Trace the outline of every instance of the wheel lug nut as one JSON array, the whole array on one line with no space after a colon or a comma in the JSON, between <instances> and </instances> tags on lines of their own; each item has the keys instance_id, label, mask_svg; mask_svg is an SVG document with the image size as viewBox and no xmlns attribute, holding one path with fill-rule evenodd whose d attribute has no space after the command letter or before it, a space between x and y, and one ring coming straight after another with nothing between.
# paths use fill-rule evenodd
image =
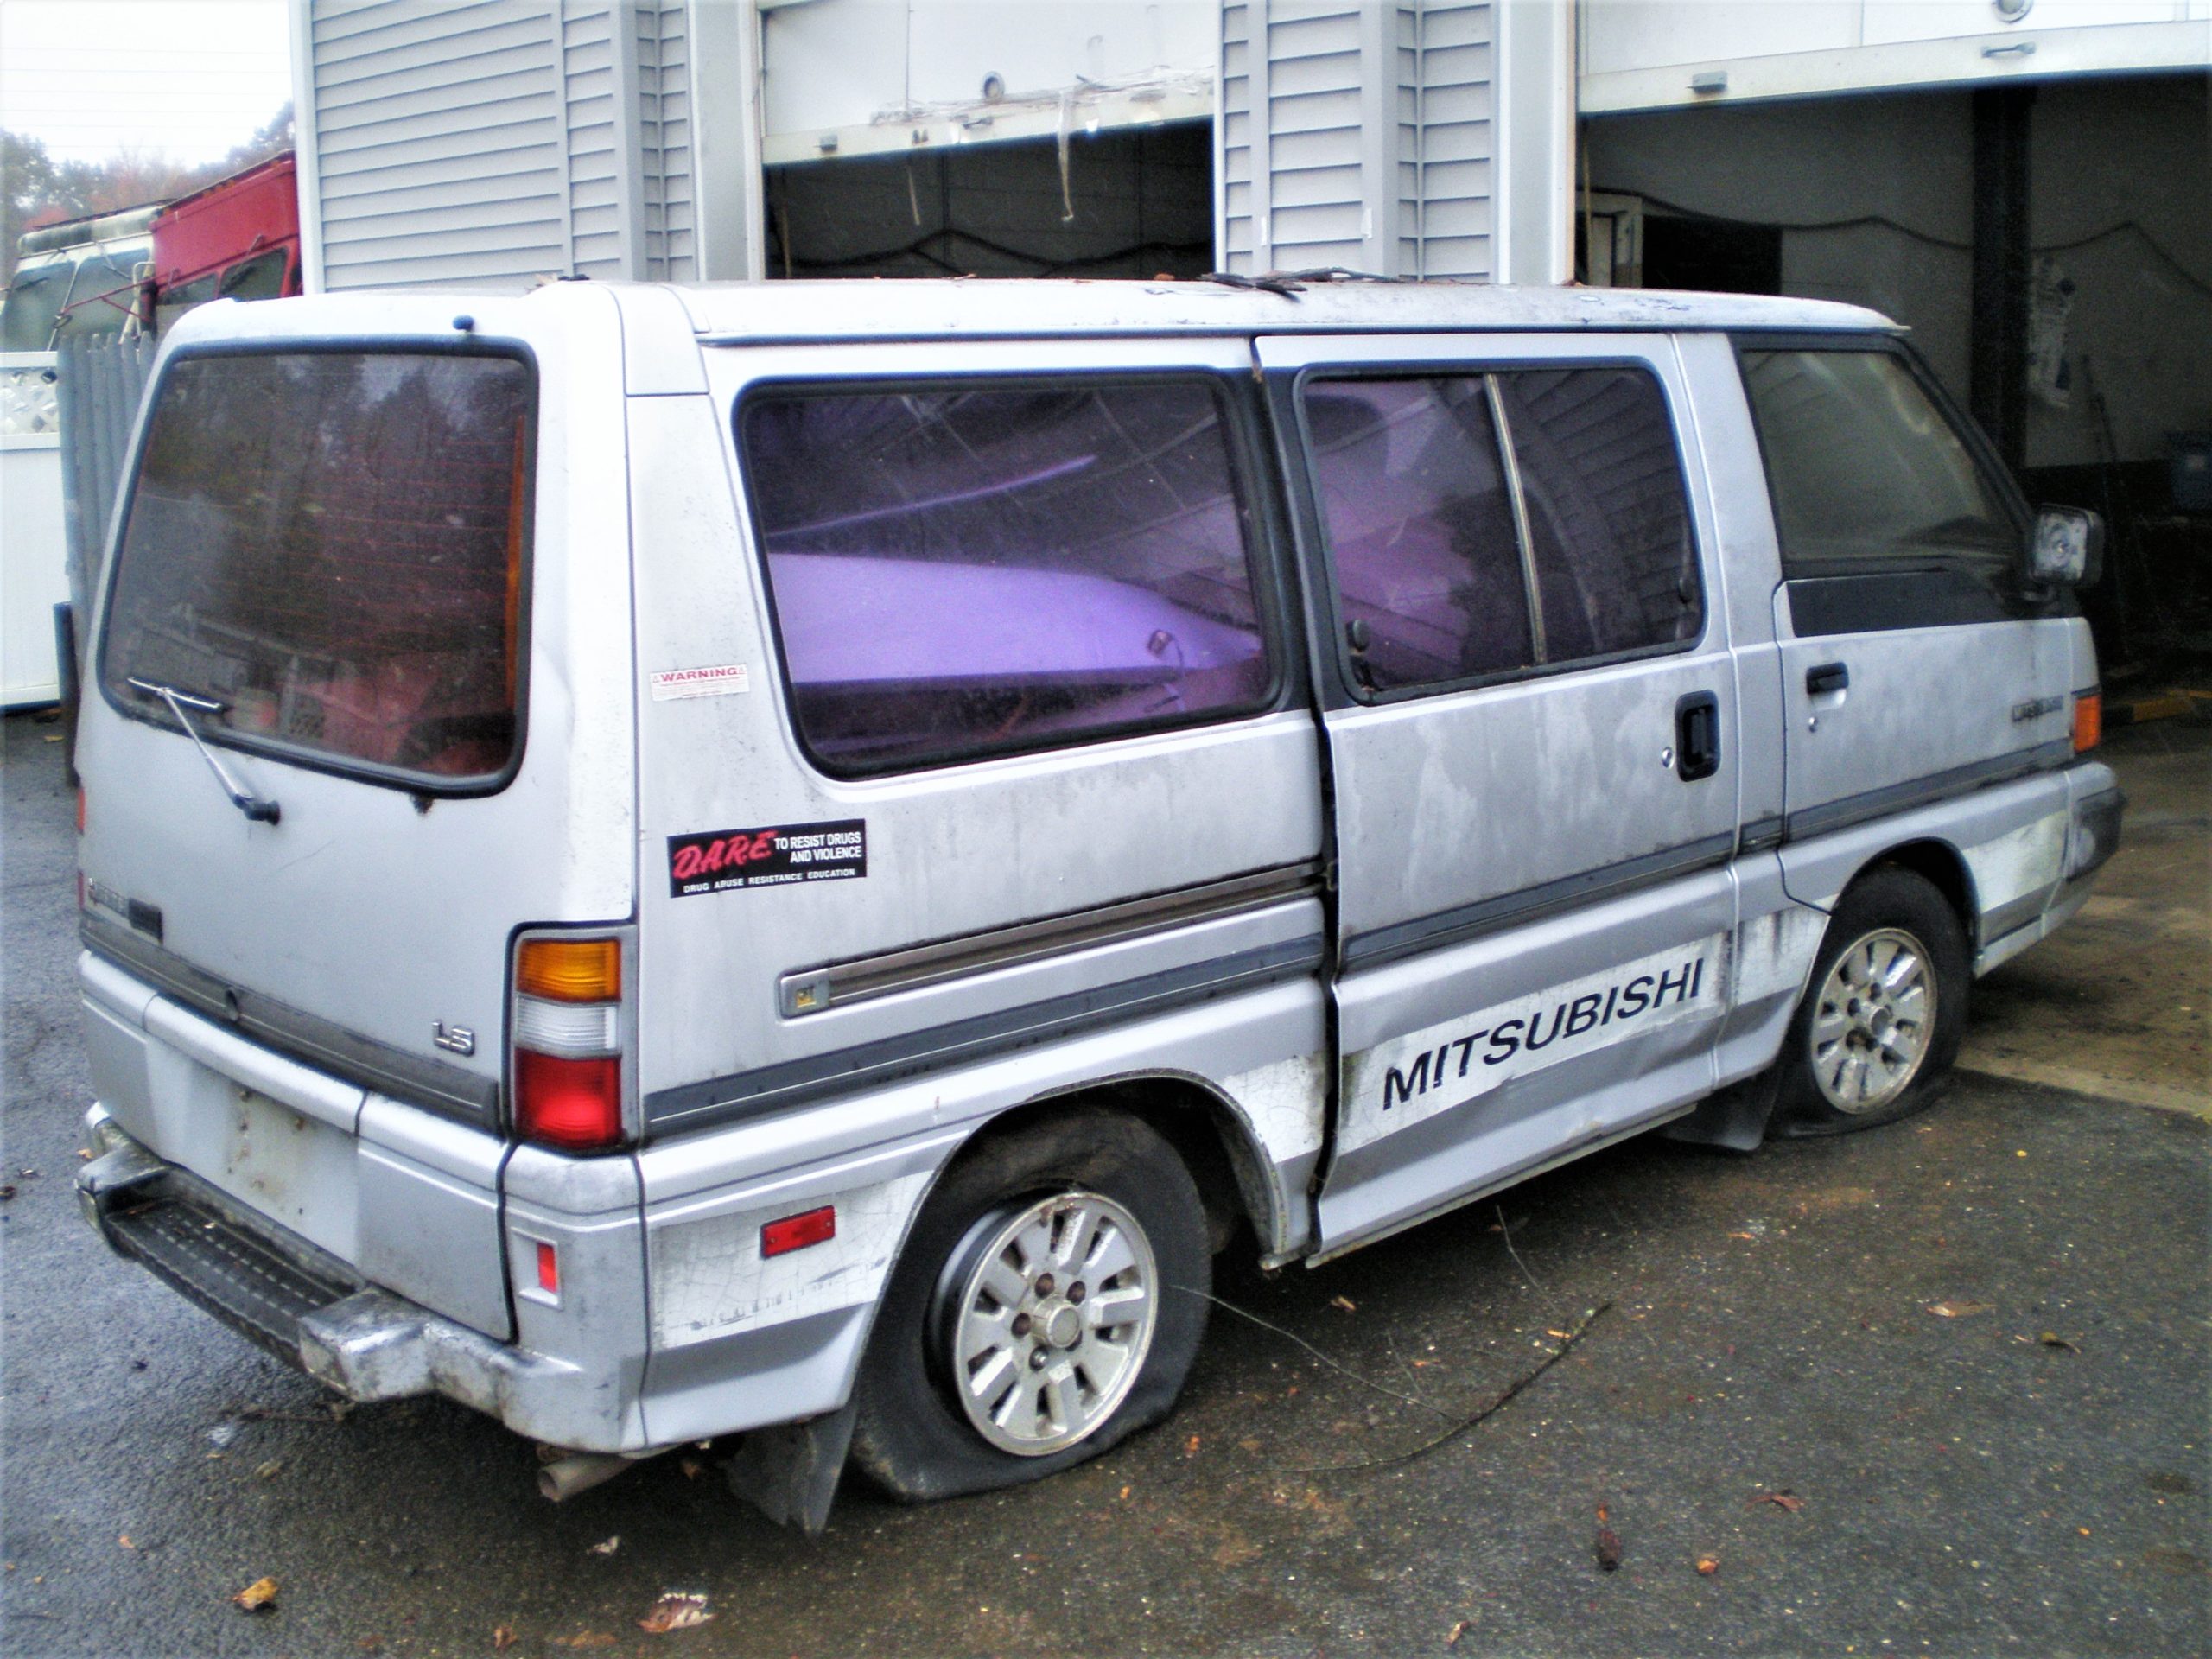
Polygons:
<instances>
[{"instance_id":1,"label":"wheel lug nut","mask_svg":"<svg viewBox=\"0 0 2212 1659\"><path fill-rule=\"evenodd\" d=\"M1029 1365L1033 1370L1040 1370L1045 1368L1048 1362L1048 1356L1045 1348L1041 1345L1032 1350L1029 1360Z\"/></svg>"},{"instance_id":2,"label":"wheel lug nut","mask_svg":"<svg viewBox=\"0 0 2212 1659\"><path fill-rule=\"evenodd\" d=\"M1032 1326L1032 1319L1027 1313L1015 1314L1011 1323L1011 1331L1013 1335L1018 1338L1027 1335Z\"/></svg>"},{"instance_id":3,"label":"wheel lug nut","mask_svg":"<svg viewBox=\"0 0 2212 1659\"><path fill-rule=\"evenodd\" d=\"M1084 1283L1077 1281L1071 1286L1067 1293L1067 1300L1072 1304L1080 1305L1087 1296L1087 1288Z\"/></svg>"},{"instance_id":4,"label":"wheel lug nut","mask_svg":"<svg viewBox=\"0 0 2212 1659\"><path fill-rule=\"evenodd\" d=\"M1050 1296L1055 1288L1055 1281L1052 1275L1048 1273L1039 1275L1034 1284L1035 1293L1041 1296Z\"/></svg>"}]
</instances>

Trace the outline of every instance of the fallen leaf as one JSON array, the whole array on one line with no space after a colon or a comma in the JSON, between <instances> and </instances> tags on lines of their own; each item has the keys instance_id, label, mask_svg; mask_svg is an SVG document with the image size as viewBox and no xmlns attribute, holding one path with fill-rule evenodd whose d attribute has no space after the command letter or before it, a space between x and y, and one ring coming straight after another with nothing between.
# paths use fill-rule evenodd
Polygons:
<instances>
[{"instance_id":1,"label":"fallen leaf","mask_svg":"<svg viewBox=\"0 0 2212 1659\"><path fill-rule=\"evenodd\" d=\"M1610 1528L1601 1525L1597 1531L1595 1541L1595 1559L1599 1570L1607 1573L1617 1571L1622 1564L1623 1549L1620 1539Z\"/></svg>"},{"instance_id":2,"label":"fallen leaf","mask_svg":"<svg viewBox=\"0 0 2212 1659\"><path fill-rule=\"evenodd\" d=\"M1446 1643L1446 1648L1456 1648L1463 1637L1472 1629L1471 1621L1463 1619L1455 1623L1447 1633Z\"/></svg>"},{"instance_id":3,"label":"fallen leaf","mask_svg":"<svg viewBox=\"0 0 2212 1659\"><path fill-rule=\"evenodd\" d=\"M1709 1554L1699 1556L1696 1560L1695 1566L1696 1570L1700 1575L1710 1576L1717 1573L1719 1564L1718 1558Z\"/></svg>"},{"instance_id":4,"label":"fallen leaf","mask_svg":"<svg viewBox=\"0 0 2212 1659\"><path fill-rule=\"evenodd\" d=\"M650 1634L663 1634L676 1630L696 1626L711 1619L715 1616L707 1611L708 1599L704 1594L667 1592L638 1623L640 1629Z\"/></svg>"},{"instance_id":5,"label":"fallen leaf","mask_svg":"<svg viewBox=\"0 0 2212 1659\"><path fill-rule=\"evenodd\" d=\"M279 1587L274 1578L265 1577L257 1580L230 1599L243 1611L251 1613L273 1609Z\"/></svg>"},{"instance_id":6,"label":"fallen leaf","mask_svg":"<svg viewBox=\"0 0 2212 1659\"><path fill-rule=\"evenodd\" d=\"M570 1637L556 1637L550 1638L552 1645L567 1648L582 1649L608 1647L615 1644L617 1638L610 1633L587 1631L580 1631Z\"/></svg>"},{"instance_id":7,"label":"fallen leaf","mask_svg":"<svg viewBox=\"0 0 2212 1659\"><path fill-rule=\"evenodd\" d=\"M696 1479L703 1471L703 1465L696 1459L686 1458L680 1460L679 1467L687 1479Z\"/></svg>"},{"instance_id":8,"label":"fallen leaf","mask_svg":"<svg viewBox=\"0 0 2212 1659\"><path fill-rule=\"evenodd\" d=\"M1199 1434L1192 1433L1186 1440L1184 1448L1185 1456L1195 1456L1200 1448L1201 1440Z\"/></svg>"},{"instance_id":9,"label":"fallen leaf","mask_svg":"<svg viewBox=\"0 0 2212 1659\"><path fill-rule=\"evenodd\" d=\"M619 1550L621 1540L620 1535L613 1535L603 1541L588 1546L588 1553L602 1556L612 1556Z\"/></svg>"},{"instance_id":10,"label":"fallen leaf","mask_svg":"<svg viewBox=\"0 0 2212 1659\"><path fill-rule=\"evenodd\" d=\"M495 1651L502 1651L518 1643L519 1638L511 1626L502 1624L495 1627L493 1635L493 1645Z\"/></svg>"},{"instance_id":11,"label":"fallen leaf","mask_svg":"<svg viewBox=\"0 0 2212 1659\"><path fill-rule=\"evenodd\" d=\"M118 1541L119 1547L127 1550L135 1550L137 1547L130 1535L126 1534L119 1535Z\"/></svg>"},{"instance_id":12,"label":"fallen leaf","mask_svg":"<svg viewBox=\"0 0 2212 1659\"><path fill-rule=\"evenodd\" d=\"M282 1459L271 1459L259 1465L254 1471L257 1478L266 1481L275 1478L282 1471L284 1465Z\"/></svg>"},{"instance_id":13,"label":"fallen leaf","mask_svg":"<svg viewBox=\"0 0 2212 1659\"><path fill-rule=\"evenodd\" d=\"M2047 1331L2042 1332L2038 1339L2041 1345L2063 1350L2077 1354L2082 1351L2077 1344L2058 1336L2054 1332Z\"/></svg>"},{"instance_id":14,"label":"fallen leaf","mask_svg":"<svg viewBox=\"0 0 2212 1659\"><path fill-rule=\"evenodd\" d=\"M16 1194L16 1188L13 1184L0 1185L0 1201L11 1200Z\"/></svg>"},{"instance_id":15,"label":"fallen leaf","mask_svg":"<svg viewBox=\"0 0 2212 1659\"><path fill-rule=\"evenodd\" d=\"M1750 1505L1755 1507L1760 1504L1770 1504L1791 1513L1798 1512L1803 1506L1803 1500L1785 1489L1781 1491L1758 1494L1747 1501Z\"/></svg>"},{"instance_id":16,"label":"fallen leaf","mask_svg":"<svg viewBox=\"0 0 2212 1659\"><path fill-rule=\"evenodd\" d=\"M1946 1319L1962 1318L1993 1311L1993 1305L1984 1302L1951 1299L1927 1305L1925 1311L1935 1316Z\"/></svg>"},{"instance_id":17,"label":"fallen leaf","mask_svg":"<svg viewBox=\"0 0 2212 1659\"><path fill-rule=\"evenodd\" d=\"M1118 1497L1120 1500L1125 1501L1128 1499L1131 1494L1132 1489L1129 1485L1125 1484L1120 1488Z\"/></svg>"},{"instance_id":18,"label":"fallen leaf","mask_svg":"<svg viewBox=\"0 0 2212 1659\"><path fill-rule=\"evenodd\" d=\"M1548 1328L1545 1333L1548 1337L1563 1341L1570 1339L1571 1333L1567 1331Z\"/></svg>"},{"instance_id":19,"label":"fallen leaf","mask_svg":"<svg viewBox=\"0 0 2212 1659\"><path fill-rule=\"evenodd\" d=\"M1332 1297L1331 1305L1348 1313L1357 1312L1356 1305L1349 1297L1339 1294Z\"/></svg>"}]
</instances>

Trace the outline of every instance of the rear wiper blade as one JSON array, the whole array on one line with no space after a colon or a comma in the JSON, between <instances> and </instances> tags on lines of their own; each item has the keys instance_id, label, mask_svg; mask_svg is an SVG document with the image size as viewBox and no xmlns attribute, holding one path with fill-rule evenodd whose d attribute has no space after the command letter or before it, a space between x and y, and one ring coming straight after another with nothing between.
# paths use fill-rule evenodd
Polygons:
<instances>
[{"instance_id":1,"label":"rear wiper blade","mask_svg":"<svg viewBox=\"0 0 2212 1659\"><path fill-rule=\"evenodd\" d=\"M279 822L281 809L276 800L259 798L238 785L201 738L186 711L188 706L205 713L219 713L227 706L219 701L179 691L172 686L133 677L126 681L136 690L162 699L207 762L228 798L250 821L275 824Z\"/></svg>"}]
</instances>

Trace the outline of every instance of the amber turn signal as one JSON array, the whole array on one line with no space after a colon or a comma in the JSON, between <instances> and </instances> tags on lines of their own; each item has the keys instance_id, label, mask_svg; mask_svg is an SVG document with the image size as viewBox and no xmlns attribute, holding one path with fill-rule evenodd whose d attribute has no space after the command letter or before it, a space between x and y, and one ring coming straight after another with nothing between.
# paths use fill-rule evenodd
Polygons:
<instances>
[{"instance_id":1,"label":"amber turn signal","mask_svg":"<svg viewBox=\"0 0 2212 1659\"><path fill-rule=\"evenodd\" d=\"M518 953L516 988L524 994L557 1001L575 1002L609 1001L619 998L621 991L620 940L613 938L578 939L541 938L524 940Z\"/></svg>"},{"instance_id":2,"label":"amber turn signal","mask_svg":"<svg viewBox=\"0 0 2212 1659\"><path fill-rule=\"evenodd\" d=\"M2101 696L2097 691L2076 695L2073 712L2073 747L2075 753L2083 753L2097 747L2101 740Z\"/></svg>"}]
</instances>

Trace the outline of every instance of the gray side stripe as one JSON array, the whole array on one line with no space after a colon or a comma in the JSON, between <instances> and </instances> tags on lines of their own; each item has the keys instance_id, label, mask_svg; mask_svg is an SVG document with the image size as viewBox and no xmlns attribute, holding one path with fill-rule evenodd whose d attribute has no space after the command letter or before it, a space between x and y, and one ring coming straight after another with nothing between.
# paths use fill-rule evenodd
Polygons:
<instances>
[{"instance_id":1,"label":"gray side stripe","mask_svg":"<svg viewBox=\"0 0 2212 1659\"><path fill-rule=\"evenodd\" d=\"M1618 896L1630 890L1725 861L1735 849L1737 837L1732 830L1687 844L1357 935L1347 940L1341 955L1344 969L1374 967L1423 950L1457 943L1570 906Z\"/></svg>"},{"instance_id":2,"label":"gray side stripe","mask_svg":"<svg viewBox=\"0 0 2212 1659\"><path fill-rule=\"evenodd\" d=\"M2058 769L2072 764L2076 759L2070 738L2063 738L2022 750L1788 814L1784 826L1784 841L1796 841L1836 830L1884 815L1929 804L2037 772Z\"/></svg>"},{"instance_id":3,"label":"gray side stripe","mask_svg":"<svg viewBox=\"0 0 2212 1659\"><path fill-rule=\"evenodd\" d=\"M780 1012L793 1017L880 995L1243 912L1300 897L1318 896L1320 887L1319 864L1307 861L1035 921L785 974L778 983Z\"/></svg>"},{"instance_id":4,"label":"gray side stripe","mask_svg":"<svg viewBox=\"0 0 2212 1659\"><path fill-rule=\"evenodd\" d=\"M645 1102L647 1137L652 1139L712 1124L758 1116L836 1093L851 1091L1050 1041L1106 1025L1264 986L1315 971L1323 959L1323 940L1315 935L823 1054L652 1093Z\"/></svg>"},{"instance_id":5,"label":"gray side stripe","mask_svg":"<svg viewBox=\"0 0 2212 1659\"><path fill-rule=\"evenodd\" d=\"M96 955L158 987L164 995L302 1063L353 1084L488 1130L498 1128L499 1082L425 1057L410 1054L253 991L231 986L168 950L89 912L80 918L80 939Z\"/></svg>"}]
</instances>

